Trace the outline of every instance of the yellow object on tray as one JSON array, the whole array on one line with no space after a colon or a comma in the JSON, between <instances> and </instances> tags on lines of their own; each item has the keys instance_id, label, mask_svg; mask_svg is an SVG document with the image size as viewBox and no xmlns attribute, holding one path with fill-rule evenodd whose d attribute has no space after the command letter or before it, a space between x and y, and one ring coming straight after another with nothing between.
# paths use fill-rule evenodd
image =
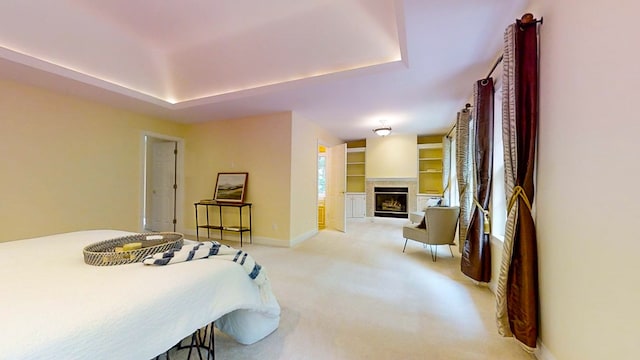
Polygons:
<instances>
[{"instance_id":1,"label":"yellow object on tray","mask_svg":"<svg viewBox=\"0 0 640 360\"><path fill-rule=\"evenodd\" d=\"M131 243L127 243L122 246L122 250L124 251L128 251L135 250L142 248L142 243L140 242L135 242Z\"/></svg>"}]
</instances>

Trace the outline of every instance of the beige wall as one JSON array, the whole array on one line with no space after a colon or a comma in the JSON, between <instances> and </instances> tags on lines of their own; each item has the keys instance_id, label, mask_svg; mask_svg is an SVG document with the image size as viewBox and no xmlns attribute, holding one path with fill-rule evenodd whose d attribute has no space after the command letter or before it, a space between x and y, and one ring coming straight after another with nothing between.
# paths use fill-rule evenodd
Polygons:
<instances>
[{"instance_id":1,"label":"beige wall","mask_svg":"<svg viewBox=\"0 0 640 360\"><path fill-rule=\"evenodd\" d=\"M109 228L136 231L140 230L141 199L142 133L148 131L179 137L183 135L186 126L148 117L63 95L7 81L0 81L0 161L2 172L0 179L0 218L3 226L0 235L0 241L33 237L62 232L101 228Z\"/></svg>"},{"instance_id":2,"label":"beige wall","mask_svg":"<svg viewBox=\"0 0 640 360\"><path fill-rule=\"evenodd\" d=\"M288 112L276 114L195 124L189 127L186 138L186 165L185 224L195 224L193 203L201 199L212 198L218 172L249 172L245 201L253 203L253 235L265 242L286 246L291 235L290 193L291 177L292 115ZM184 232L195 233L194 228L186 228Z\"/></svg>"},{"instance_id":3,"label":"beige wall","mask_svg":"<svg viewBox=\"0 0 640 360\"><path fill-rule=\"evenodd\" d=\"M291 173L291 216L291 245L303 240L317 232L317 200L318 196L317 179L318 174L317 165L318 147L319 143L329 147L341 143L341 141L318 126L299 115L293 113Z\"/></svg>"},{"instance_id":4,"label":"beige wall","mask_svg":"<svg viewBox=\"0 0 640 360\"><path fill-rule=\"evenodd\" d=\"M194 201L212 197L218 172L249 172L246 201L253 203L253 235L263 243L285 246L304 239L316 232L317 164L317 143L335 145L341 141L309 121L289 112L230 120L184 125L140 115L72 97L7 81L0 81L0 107L2 111L0 151L3 173L0 182L3 190L0 205L0 217L4 226L0 241L12 240L70 231L103 228L141 231L143 132L185 139L185 182L184 203L180 204L183 216L178 218L178 231L195 234Z\"/></svg>"},{"instance_id":5,"label":"beige wall","mask_svg":"<svg viewBox=\"0 0 640 360\"><path fill-rule=\"evenodd\" d=\"M189 128L186 138L186 176L185 224L195 224L193 203L199 200L212 197L217 172L249 172L246 201L253 203L253 235L256 242L278 246L290 246L309 237L317 231L317 143L335 145L341 141L318 126L296 114L287 112L275 114L195 124ZM194 229L186 228L185 233L194 233ZM231 213L227 218L233 220ZM234 234L226 234L229 238Z\"/></svg>"},{"instance_id":6,"label":"beige wall","mask_svg":"<svg viewBox=\"0 0 640 360\"><path fill-rule=\"evenodd\" d=\"M636 158L640 150L640 124L635 107L638 98L640 43L634 39L638 33L637 20L640 3L632 1L611 2L602 0L577 3L552 0L537 0L530 6L536 16L545 16L541 31L541 94L537 183L537 212L541 313L541 339L546 349L556 360L636 359L640 353L638 326L640 322L640 283L638 279L640 246L637 225L640 214L640 163Z\"/></svg>"},{"instance_id":7,"label":"beige wall","mask_svg":"<svg viewBox=\"0 0 640 360\"><path fill-rule=\"evenodd\" d=\"M372 137L367 139L366 153L365 174L367 178L416 178L418 171L417 135L393 135L382 137Z\"/></svg>"}]
</instances>

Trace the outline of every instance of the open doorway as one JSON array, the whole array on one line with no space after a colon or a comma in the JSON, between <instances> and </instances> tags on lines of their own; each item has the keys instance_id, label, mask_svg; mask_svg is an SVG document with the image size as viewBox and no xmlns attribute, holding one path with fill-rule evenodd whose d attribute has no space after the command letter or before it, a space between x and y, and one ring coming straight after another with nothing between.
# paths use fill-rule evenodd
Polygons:
<instances>
[{"instance_id":1,"label":"open doorway","mask_svg":"<svg viewBox=\"0 0 640 360\"><path fill-rule=\"evenodd\" d=\"M181 139L154 134L144 133L143 138L144 149L143 154L143 197L142 202L143 206L142 221L141 227L143 231L152 231L156 232L177 231L180 207L183 190L181 185L182 173L182 153L183 143Z\"/></svg>"},{"instance_id":2,"label":"open doorway","mask_svg":"<svg viewBox=\"0 0 640 360\"><path fill-rule=\"evenodd\" d=\"M317 200L318 204L318 229L321 230L326 228L326 198L327 176L327 148L322 145L318 145L318 161L317 159L318 167L318 177L317 181L318 187L318 196Z\"/></svg>"},{"instance_id":3,"label":"open doorway","mask_svg":"<svg viewBox=\"0 0 640 360\"><path fill-rule=\"evenodd\" d=\"M317 148L317 164L318 176L317 180L318 188L317 204L318 212L318 231L324 228L346 232L345 204L346 180L346 144L341 144L333 146L328 146L318 143Z\"/></svg>"},{"instance_id":4,"label":"open doorway","mask_svg":"<svg viewBox=\"0 0 640 360\"><path fill-rule=\"evenodd\" d=\"M346 144L343 144L327 147L327 161L326 172L327 183L326 190L326 218L327 228L344 232L346 232L345 194L346 192Z\"/></svg>"}]
</instances>

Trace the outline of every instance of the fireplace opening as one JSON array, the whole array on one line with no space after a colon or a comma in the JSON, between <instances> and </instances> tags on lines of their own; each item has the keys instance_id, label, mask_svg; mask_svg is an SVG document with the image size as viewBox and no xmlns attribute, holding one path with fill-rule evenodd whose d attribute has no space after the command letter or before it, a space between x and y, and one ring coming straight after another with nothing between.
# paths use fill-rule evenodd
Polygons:
<instances>
[{"instance_id":1,"label":"fireplace opening","mask_svg":"<svg viewBox=\"0 0 640 360\"><path fill-rule=\"evenodd\" d=\"M408 192L408 187L374 187L375 205L374 216L383 217L408 218L407 206Z\"/></svg>"}]
</instances>

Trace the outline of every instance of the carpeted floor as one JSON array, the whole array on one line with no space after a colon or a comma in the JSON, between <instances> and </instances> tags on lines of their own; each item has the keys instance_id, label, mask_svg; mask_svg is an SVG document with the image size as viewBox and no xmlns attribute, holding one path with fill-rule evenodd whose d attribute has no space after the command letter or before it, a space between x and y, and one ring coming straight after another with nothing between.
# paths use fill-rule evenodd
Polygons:
<instances>
[{"instance_id":1,"label":"carpeted floor","mask_svg":"<svg viewBox=\"0 0 640 360\"><path fill-rule=\"evenodd\" d=\"M256 344L244 346L216 331L216 359L435 359L535 359L525 352L513 340L500 337L496 332L494 295L486 288L477 286L462 275L459 269L460 256L454 248L454 259L446 246L440 247L438 261L432 263L429 250L418 243L409 241L406 252L402 253L403 241L401 227L407 220L375 218L349 223L347 233L325 230L296 247L288 249L245 244L244 249L266 268L272 283L272 288L282 308L281 324L278 330Z\"/></svg>"}]
</instances>

